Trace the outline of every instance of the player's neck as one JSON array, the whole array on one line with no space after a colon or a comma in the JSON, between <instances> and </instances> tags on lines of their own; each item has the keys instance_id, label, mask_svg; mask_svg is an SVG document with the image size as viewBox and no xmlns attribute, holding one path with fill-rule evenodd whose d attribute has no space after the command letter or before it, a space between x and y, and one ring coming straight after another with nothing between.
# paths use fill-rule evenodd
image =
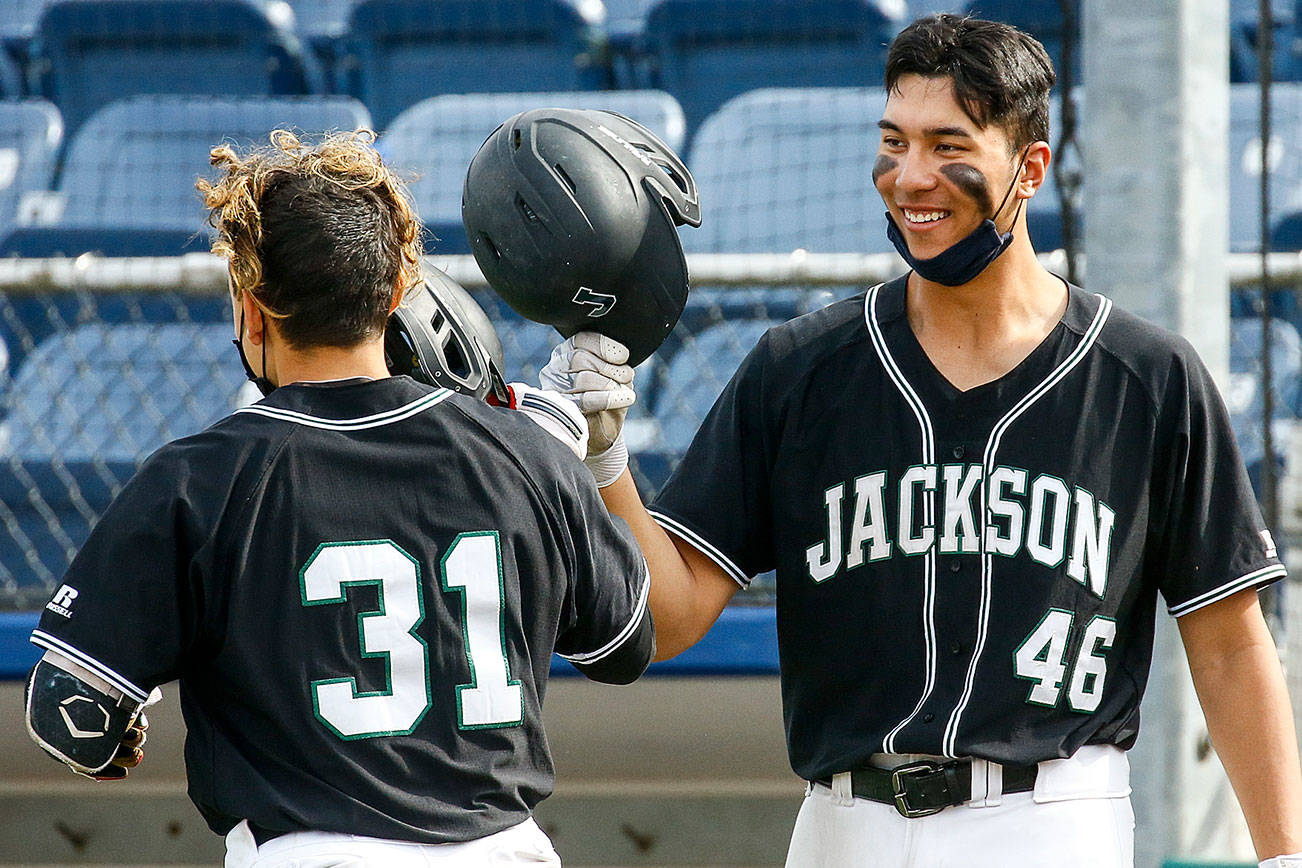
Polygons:
<instances>
[{"instance_id":1,"label":"player's neck","mask_svg":"<svg viewBox=\"0 0 1302 868\"><path fill-rule=\"evenodd\" d=\"M282 346L279 352L276 351L277 338L273 337L269 350L268 365L271 377L277 385L282 386L297 382L324 381L361 377L378 379L390 376L384 358L382 339L367 341L352 347L316 347L300 350Z\"/></svg>"},{"instance_id":2,"label":"player's neck","mask_svg":"<svg viewBox=\"0 0 1302 868\"><path fill-rule=\"evenodd\" d=\"M1066 310L1067 297L1066 284L1040 266L1028 239L1023 235L974 280L957 288L936 284L911 273L908 283L907 310L910 326L932 363L956 387L965 390L999 378L1020 363L1054 328Z\"/></svg>"}]
</instances>

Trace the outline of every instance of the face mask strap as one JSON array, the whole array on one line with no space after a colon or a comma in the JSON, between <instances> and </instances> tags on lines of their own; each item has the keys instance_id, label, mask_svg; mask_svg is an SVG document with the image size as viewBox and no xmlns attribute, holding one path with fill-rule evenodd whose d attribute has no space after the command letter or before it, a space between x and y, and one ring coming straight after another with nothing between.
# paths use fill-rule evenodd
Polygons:
<instances>
[{"instance_id":1,"label":"face mask strap","mask_svg":"<svg viewBox=\"0 0 1302 868\"><path fill-rule=\"evenodd\" d=\"M236 348L247 379L255 385L263 396L267 396L278 387L265 377L266 363L265 313L263 317L264 339L262 343L262 361L264 376L260 376L255 373L248 361L242 343L244 332L245 318L243 308L241 305L239 336L232 341Z\"/></svg>"}]
</instances>

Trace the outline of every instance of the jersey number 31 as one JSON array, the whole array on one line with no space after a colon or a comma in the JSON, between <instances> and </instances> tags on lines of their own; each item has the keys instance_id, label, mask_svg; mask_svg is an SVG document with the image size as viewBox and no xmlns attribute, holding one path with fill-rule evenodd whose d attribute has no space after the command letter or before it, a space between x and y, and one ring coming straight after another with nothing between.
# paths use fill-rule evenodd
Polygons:
<instances>
[{"instance_id":1,"label":"jersey number 31","mask_svg":"<svg viewBox=\"0 0 1302 868\"><path fill-rule=\"evenodd\" d=\"M415 630L425 617L418 562L390 540L322 544L299 573L303 606L345 604L349 587L377 585L378 610L359 613L357 621L361 657L383 659L388 673L388 689L361 693L353 676L312 681L311 688L316 718L343 740L410 734L432 706L428 646ZM440 564L442 589L460 592L462 632L471 681L455 686L459 726L463 729L506 727L523 723L523 695L520 681L510 679L503 629L503 596L499 537L495 532L463 533L449 547Z\"/></svg>"}]
</instances>

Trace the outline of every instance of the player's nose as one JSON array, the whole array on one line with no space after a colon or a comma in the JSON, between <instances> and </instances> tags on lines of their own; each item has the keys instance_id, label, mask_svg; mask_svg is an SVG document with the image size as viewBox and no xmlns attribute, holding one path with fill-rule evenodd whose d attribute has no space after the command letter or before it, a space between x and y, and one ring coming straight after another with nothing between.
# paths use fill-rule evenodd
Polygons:
<instances>
[{"instance_id":1,"label":"player's nose","mask_svg":"<svg viewBox=\"0 0 1302 868\"><path fill-rule=\"evenodd\" d=\"M898 158L894 181L894 187L903 192L914 192L931 189L937 185L937 169L933 161L927 159L925 155L917 152L910 152Z\"/></svg>"}]
</instances>

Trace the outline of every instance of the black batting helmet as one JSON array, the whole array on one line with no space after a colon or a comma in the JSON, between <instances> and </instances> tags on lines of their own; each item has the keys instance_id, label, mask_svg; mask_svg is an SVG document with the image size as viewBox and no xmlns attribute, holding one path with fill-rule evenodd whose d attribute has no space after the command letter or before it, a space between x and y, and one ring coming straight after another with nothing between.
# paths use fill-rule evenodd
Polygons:
<instances>
[{"instance_id":1,"label":"black batting helmet","mask_svg":"<svg viewBox=\"0 0 1302 868\"><path fill-rule=\"evenodd\" d=\"M695 183L682 161L658 137L627 117L602 110L538 109L515 115L492 133L471 162L463 191L462 216L474 256L489 283L513 309L530 320L552 325L566 338L581 330L599 331L629 347L631 364L639 363L658 348L675 325L686 303L689 279L676 225L700 226L700 207Z\"/></svg>"},{"instance_id":2,"label":"black batting helmet","mask_svg":"<svg viewBox=\"0 0 1302 868\"><path fill-rule=\"evenodd\" d=\"M504 403L508 398L503 376L504 358L500 340L489 318L464 288L440 271L430 270L423 281L410 289L388 320L384 340L386 360L391 375L408 375L421 382L486 399L491 394Z\"/></svg>"}]
</instances>

